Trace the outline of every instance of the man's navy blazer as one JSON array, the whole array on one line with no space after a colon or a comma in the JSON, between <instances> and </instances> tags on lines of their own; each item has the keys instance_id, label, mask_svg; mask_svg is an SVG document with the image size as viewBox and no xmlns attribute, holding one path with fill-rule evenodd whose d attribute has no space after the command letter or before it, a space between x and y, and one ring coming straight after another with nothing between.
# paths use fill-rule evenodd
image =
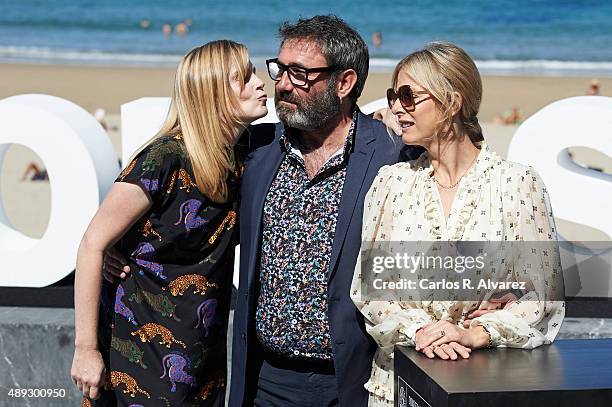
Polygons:
<instances>
[{"instance_id":1,"label":"man's navy blazer","mask_svg":"<svg viewBox=\"0 0 612 407\"><path fill-rule=\"evenodd\" d=\"M349 159L340 205L328 273L328 314L340 406L367 406L367 392L363 386L370 376L372 360L377 346L365 330L364 320L350 298L350 288L361 244L362 219L364 198L380 167L398 162L403 145L399 137L388 134L385 125L359 112L354 142L354 149ZM245 160L245 171L242 179L240 213L240 279L233 322L233 332L231 385L229 405L235 407L252 404L252 398L257 384L258 370L256 363L258 350L255 328L257 302L259 290L259 252L261 244L262 216L265 198L285 155L279 141L283 125L263 124L255 126L252 136L253 142L265 145L254 150Z\"/></svg>"}]
</instances>

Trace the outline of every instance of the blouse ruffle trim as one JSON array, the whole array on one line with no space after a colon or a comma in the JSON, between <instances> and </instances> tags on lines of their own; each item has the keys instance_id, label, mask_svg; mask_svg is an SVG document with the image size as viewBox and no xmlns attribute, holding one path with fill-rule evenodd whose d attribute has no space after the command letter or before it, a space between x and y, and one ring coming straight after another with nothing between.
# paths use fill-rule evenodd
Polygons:
<instances>
[{"instance_id":1,"label":"blouse ruffle trim","mask_svg":"<svg viewBox=\"0 0 612 407\"><path fill-rule=\"evenodd\" d=\"M458 241L462 239L465 228L470 221L472 213L477 204L478 198L482 189L482 184L480 181L487 172L498 164L500 160L499 156L490 150L486 143L481 142L481 150L475 164L468 172L461 181L458 192L454 199L459 201L453 204L453 207L460 207L456 212L451 212L449 220L452 217L452 226L448 231L448 241ZM425 178L425 216L431 227L432 240L443 240L443 234L442 230L443 226L442 222L444 215L440 210L438 199L434 197L435 180L429 175L433 169L427 156L427 162L421 167L421 176ZM425 152L420 159L427 154Z\"/></svg>"},{"instance_id":2,"label":"blouse ruffle trim","mask_svg":"<svg viewBox=\"0 0 612 407\"><path fill-rule=\"evenodd\" d=\"M364 385L365 389L369 392L387 400L393 402L394 398L393 379L394 372L392 368L389 370L383 370L375 364L372 365L372 374L369 380Z\"/></svg>"}]
</instances>

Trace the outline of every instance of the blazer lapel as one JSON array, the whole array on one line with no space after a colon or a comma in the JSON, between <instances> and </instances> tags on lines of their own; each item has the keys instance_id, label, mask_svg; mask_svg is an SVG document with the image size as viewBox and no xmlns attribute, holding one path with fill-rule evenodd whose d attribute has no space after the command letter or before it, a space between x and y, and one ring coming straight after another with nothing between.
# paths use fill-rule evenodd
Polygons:
<instances>
[{"instance_id":1,"label":"blazer lapel","mask_svg":"<svg viewBox=\"0 0 612 407\"><path fill-rule=\"evenodd\" d=\"M251 185L251 193L247 196L243 195L243 200L246 199L249 203L249 219L244 219L244 221L250 222L252 234L249 236L245 236L251 246L250 255L248 262L248 287L251 288L253 281L256 276L257 262L261 240L261 233L263 209L267 193L276 175L284 156L278 141L278 137L269 146L265 147L259 152L258 156L253 158L247 165L247 170L252 173L247 180Z\"/></svg>"},{"instance_id":2,"label":"blazer lapel","mask_svg":"<svg viewBox=\"0 0 612 407\"><path fill-rule=\"evenodd\" d=\"M359 112L355 140L355 148L349 159L340 205L328 271L328 279L332 278L350 224L352 220L353 215L374 151L375 133L370 127L366 116Z\"/></svg>"}]
</instances>

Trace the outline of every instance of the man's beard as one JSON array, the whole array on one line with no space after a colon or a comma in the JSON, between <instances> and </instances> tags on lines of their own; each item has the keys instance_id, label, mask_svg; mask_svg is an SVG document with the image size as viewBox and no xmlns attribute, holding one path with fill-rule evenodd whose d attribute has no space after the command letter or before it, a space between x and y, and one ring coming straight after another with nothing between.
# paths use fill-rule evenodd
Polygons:
<instances>
[{"instance_id":1,"label":"man's beard","mask_svg":"<svg viewBox=\"0 0 612 407\"><path fill-rule=\"evenodd\" d=\"M310 95L303 99L298 97L296 93L288 92L275 92L275 103L277 116L285 126L305 131L312 131L324 127L333 118L339 113L341 101L335 92L336 88L336 79L330 79L326 89ZM290 102L296 104L294 109L284 104L280 103L282 101Z\"/></svg>"}]
</instances>

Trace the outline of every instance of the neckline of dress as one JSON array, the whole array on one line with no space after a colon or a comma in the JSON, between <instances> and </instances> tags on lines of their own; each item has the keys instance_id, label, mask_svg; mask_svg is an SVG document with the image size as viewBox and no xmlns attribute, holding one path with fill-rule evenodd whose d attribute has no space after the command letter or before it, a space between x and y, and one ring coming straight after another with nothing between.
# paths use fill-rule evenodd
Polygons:
<instances>
[{"instance_id":1,"label":"neckline of dress","mask_svg":"<svg viewBox=\"0 0 612 407\"><path fill-rule=\"evenodd\" d=\"M494 161L494 153L491 152L486 143L481 142L478 156L474 163L460 181L449 212L448 219L445 215L440 194L436 186L435 181L429 174L432 166L428 156L424 157L427 161L422 167L422 174L425 178L426 192L426 217L430 224L434 240L441 240L458 241L462 239L465 226L471 217L471 213L476 205L477 192L482 188L478 187L469 188L483 173L489 169Z\"/></svg>"}]
</instances>

